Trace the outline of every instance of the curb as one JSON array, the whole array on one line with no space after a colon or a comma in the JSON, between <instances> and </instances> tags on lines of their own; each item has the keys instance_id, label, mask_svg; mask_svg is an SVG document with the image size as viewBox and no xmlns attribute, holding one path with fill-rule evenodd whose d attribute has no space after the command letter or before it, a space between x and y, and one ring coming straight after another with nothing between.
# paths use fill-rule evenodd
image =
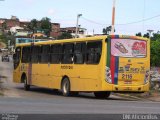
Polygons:
<instances>
[{"instance_id":1,"label":"curb","mask_svg":"<svg viewBox=\"0 0 160 120\"><path fill-rule=\"evenodd\" d=\"M119 93L114 93L115 96L119 96L130 100L135 100L148 101L154 101L152 100L147 98L146 100L146 98L138 97L132 95Z\"/></svg>"}]
</instances>

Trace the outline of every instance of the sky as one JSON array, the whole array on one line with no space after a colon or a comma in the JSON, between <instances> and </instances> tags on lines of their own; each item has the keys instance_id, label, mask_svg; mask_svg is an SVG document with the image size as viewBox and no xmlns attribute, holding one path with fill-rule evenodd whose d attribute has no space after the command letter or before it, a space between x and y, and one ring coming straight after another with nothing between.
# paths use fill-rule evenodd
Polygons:
<instances>
[{"instance_id":1,"label":"sky","mask_svg":"<svg viewBox=\"0 0 160 120\"><path fill-rule=\"evenodd\" d=\"M6 0L2 1L0 0L0 18L6 18L10 19L12 15L16 16L22 21L29 21L35 18L35 19L40 20L44 17L49 17L53 23L60 23L61 27L72 27L76 26L76 21L78 13L83 15L79 18L79 24L82 28L86 28L87 30L87 34L94 34L92 33L98 34L102 33L102 29L110 25L111 25L112 17L112 10L113 0ZM115 26L115 34L121 34L134 35L139 32L146 33L149 29L155 31L153 32L157 32L160 28L160 0L116 0Z\"/></svg>"}]
</instances>

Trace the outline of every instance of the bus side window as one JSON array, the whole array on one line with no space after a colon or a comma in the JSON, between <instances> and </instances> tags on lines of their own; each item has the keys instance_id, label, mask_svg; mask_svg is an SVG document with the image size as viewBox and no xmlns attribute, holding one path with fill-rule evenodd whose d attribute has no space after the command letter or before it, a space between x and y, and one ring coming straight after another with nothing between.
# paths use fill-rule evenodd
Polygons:
<instances>
[{"instance_id":1,"label":"bus side window","mask_svg":"<svg viewBox=\"0 0 160 120\"><path fill-rule=\"evenodd\" d=\"M87 59L86 63L89 64L98 64L100 60L102 48L102 42L101 41L97 41L95 42L88 42L87 45L87 53L86 58L87 56L86 61Z\"/></svg>"},{"instance_id":2,"label":"bus side window","mask_svg":"<svg viewBox=\"0 0 160 120\"><path fill-rule=\"evenodd\" d=\"M20 62L21 58L21 48L19 47L17 47L15 51L14 58L14 68L15 70L18 66Z\"/></svg>"},{"instance_id":3,"label":"bus side window","mask_svg":"<svg viewBox=\"0 0 160 120\"><path fill-rule=\"evenodd\" d=\"M31 58L30 53L30 47L23 47L22 52L22 63L29 63L30 61L30 56Z\"/></svg>"},{"instance_id":4,"label":"bus side window","mask_svg":"<svg viewBox=\"0 0 160 120\"><path fill-rule=\"evenodd\" d=\"M61 62L62 54L62 45L60 44L53 44L55 45L51 45L50 56L50 62L54 64L56 64Z\"/></svg>"},{"instance_id":5,"label":"bus side window","mask_svg":"<svg viewBox=\"0 0 160 120\"><path fill-rule=\"evenodd\" d=\"M49 61L50 56L49 58L50 49L50 45L45 45L41 47L41 53L40 57L41 56L39 61L41 62L39 63L48 63Z\"/></svg>"},{"instance_id":6,"label":"bus side window","mask_svg":"<svg viewBox=\"0 0 160 120\"><path fill-rule=\"evenodd\" d=\"M63 47L63 54L62 63L67 64L72 64L73 62L73 52L74 44L72 43L66 43L68 44L64 44Z\"/></svg>"},{"instance_id":7,"label":"bus side window","mask_svg":"<svg viewBox=\"0 0 160 120\"><path fill-rule=\"evenodd\" d=\"M86 43L76 43L74 46L74 63L77 64L83 64L85 59L85 49Z\"/></svg>"},{"instance_id":8,"label":"bus side window","mask_svg":"<svg viewBox=\"0 0 160 120\"><path fill-rule=\"evenodd\" d=\"M32 52L31 58L31 62L34 63L38 63L39 62L39 58L41 51L41 47L39 46L33 46L31 52L32 50L31 54Z\"/></svg>"}]
</instances>

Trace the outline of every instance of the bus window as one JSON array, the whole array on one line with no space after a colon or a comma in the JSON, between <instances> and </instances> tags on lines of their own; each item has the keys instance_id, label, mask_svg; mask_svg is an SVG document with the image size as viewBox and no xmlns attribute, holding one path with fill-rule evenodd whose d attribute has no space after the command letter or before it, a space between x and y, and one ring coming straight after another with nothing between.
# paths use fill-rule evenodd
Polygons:
<instances>
[{"instance_id":1,"label":"bus window","mask_svg":"<svg viewBox=\"0 0 160 120\"><path fill-rule=\"evenodd\" d=\"M69 43L71 44L64 44L63 47L63 56L62 63L67 64L72 64L73 62L73 52L74 44L72 43L73 44Z\"/></svg>"},{"instance_id":2,"label":"bus window","mask_svg":"<svg viewBox=\"0 0 160 120\"><path fill-rule=\"evenodd\" d=\"M51 46L50 55L50 62L53 63L60 63L61 62L62 54L62 45L58 44L53 45Z\"/></svg>"},{"instance_id":3,"label":"bus window","mask_svg":"<svg viewBox=\"0 0 160 120\"><path fill-rule=\"evenodd\" d=\"M74 47L74 63L77 64L83 64L85 59L85 51L86 43L76 43Z\"/></svg>"},{"instance_id":4,"label":"bus window","mask_svg":"<svg viewBox=\"0 0 160 120\"><path fill-rule=\"evenodd\" d=\"M40 63L48 63L49 61L49 60L50 46L49 45L45 45L41 47L41 56L40 60L41 58Z\"/></svg>"},{"instance_id":5,"label":"bus window","mask_svg":"<svg viewBox=\"0 0 160 120\"><path fill-rule=\"evenodd\" d=\"M14 68L15 70L18 66L20 62L21 54L21 48L19 47L17 47L15 51L14 58Z\"/></svg>"},{"instance_id":6,"label":"bus window","mask_svg":"<svg viewBox=\"0 0 160 120\"><path fill-rule=\"evenodd\" d=\"M37 63L41 60L39 60L39 56L41 51L41 47L39 46L33 46L31 49L32 53L31 58L31 62L33 63Z\"/></svg>"},{"instance_id":7,"label":"bus window","mask_svg":"<svg viewBox=\"0 0 160 120\"><path fill-rule=\"evenodd\" d=\"M102 48L102 42L100 41L96 42L88 42L87 45L87 57L86 55L87 59L86 57L86 63L89 64L98 64L100 60Z\"/></svg>"},{"instance_id":8,"label":"bus window","mask_svg":"<svg viewBox=\"0 0 160 120\"><path fill-rule=\"evenodd\" d=\"M30 61L30 56L31 58L30 53L30 47L23 47L22 52L22 63L29 63Z\"/></svg>"}]
</instances>

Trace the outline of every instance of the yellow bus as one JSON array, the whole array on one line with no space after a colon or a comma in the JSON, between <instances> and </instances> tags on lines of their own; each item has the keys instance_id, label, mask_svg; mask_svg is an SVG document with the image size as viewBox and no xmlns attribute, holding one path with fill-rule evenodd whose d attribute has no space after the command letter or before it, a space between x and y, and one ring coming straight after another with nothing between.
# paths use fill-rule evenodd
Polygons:
<instances>
[{"instance_id":1,"label":"yellow bus","mask_svg":"<svg viewBox=\"0 0 160 120\"><path fill-rule=\"evenodd\" d=\"M76 95L80 92L93 92L96 98L108 98L111 92L144 92L149 90L150 68L150 43L149 39L133 36L113 35L111 36L103 36L80 38L60 40L55 40L42 42L30 43L26 43L17 45L14 56L14 64L13 81L17 83L24 83L25 90L29 90L31 85L59 90L61 90L64 96Z\"/></svg>"}]
</instances>

